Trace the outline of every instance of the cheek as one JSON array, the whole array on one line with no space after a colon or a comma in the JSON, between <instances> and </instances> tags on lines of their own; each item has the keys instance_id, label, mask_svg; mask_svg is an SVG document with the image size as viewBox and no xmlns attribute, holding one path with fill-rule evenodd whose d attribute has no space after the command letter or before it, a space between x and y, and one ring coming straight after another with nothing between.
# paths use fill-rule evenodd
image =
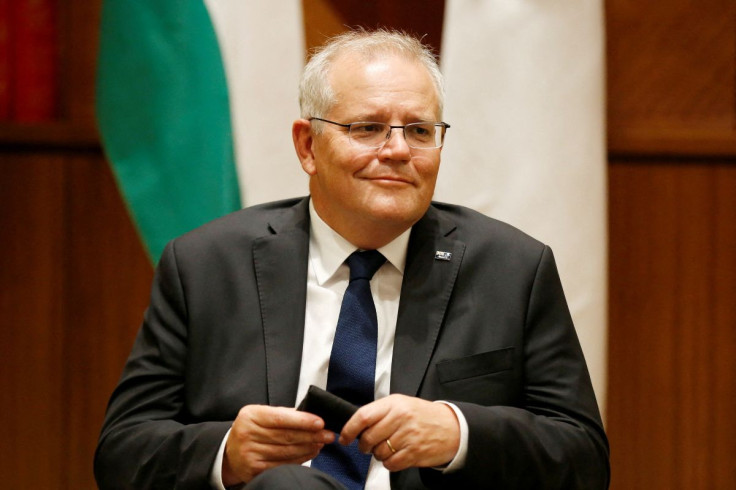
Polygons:
<instances>
[{"instance_id":1,"label":"cheek","mask_svg":"<svg viewBox=\"0 0 736 490\"><path fill-rule=\"evenodd\" d=\"M440 163L439 158L420 157L415 159L415 168L422 181L423 185L431 185L433 188L437 177Z\"/></svg>"},{"instance_id":2,"label":"cheek","mask_svg":"<svg viewBox=\"0 0 736 490\"><path fill-rule=\"evenodd\" d=\"M316 164L316 171L332 178L345 178L350 177L368 166L375 157L375 152L371 152L363 150L357 150L347 142L340 144L332 144L318 153L321 157Z\"/></svg>"},{"instance_id":3,"label":"cheek","mask_svg":"<svg viewBox=\"0 0 736 490\"><path fill-rule=\"evenodd\" d=\"M370 155L357 155L347 152L341 153L333 153L329 159L325 159L319 162L316 167L316 177L325 192L337 196L344 196L341 198L349 198L361 190L361 181L357 176L361 171L369 165L373 157Z\"/></svg>"}]
</instances>

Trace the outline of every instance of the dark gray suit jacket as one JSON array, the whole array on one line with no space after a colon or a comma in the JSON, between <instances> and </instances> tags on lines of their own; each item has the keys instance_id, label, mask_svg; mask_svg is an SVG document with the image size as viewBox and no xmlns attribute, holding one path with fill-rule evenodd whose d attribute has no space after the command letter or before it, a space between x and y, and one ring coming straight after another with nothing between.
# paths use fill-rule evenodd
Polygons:
<instances>
[{"instance_id":1,"label":"dark gray suit jacket","mask_svg":"<svg viewBox=\"0 0 736 490\"><path fill-rule=\"evenodd\" d=\"M412 469L392 474L392 488L603 489L609 484L608 446L586 367L565 300L551 250L512 227L462 207L434 203L411 232L396 329L390 392L456 402L469 423L469 442L466 468L448 476L431 469ZM309 233L308 198L256 206L225 216L169 243L156 271L150 305L121 379L111 399L95 456L95 474L101 489L126 488L205 489L217 449L240 408L246 404L295 405L303 337ZM451 252L451 260L436 260L435 251Z\"/></svg>"}]
</instances>

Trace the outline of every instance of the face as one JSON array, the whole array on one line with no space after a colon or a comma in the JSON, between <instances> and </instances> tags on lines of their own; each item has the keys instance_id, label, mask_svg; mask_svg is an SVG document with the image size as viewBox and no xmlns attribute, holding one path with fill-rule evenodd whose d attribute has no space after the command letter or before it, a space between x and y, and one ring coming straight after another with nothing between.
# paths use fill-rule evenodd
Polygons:
<instances>
[{"instance_id":1,"label":"face","mask_svg":"<svg viewBox=\"0 0 736 490\"><path fill-rule=\"evenodd\" d=\"M317 134L301 120L301 151L297 127L299 121L295 122L294 137L303 168L310 176L310 192L317 212L324 221L344 237L360 247L358 236L397 235L412 226L426 211L433 195L440 162L440 149L416 149L408 147L401 130L392 130L390 139L380 148L365 148L350 141L346 128L324 123L312 122L323 126L321 133ZM397 125L421 121L437 121L439 117L436 90L426 69L418 63L395 56L382 58L367 62L347 54L335 61L330 73L330 79L337 103L324 118L342 123L374 121Z\"/></svg>"}]
</instances>

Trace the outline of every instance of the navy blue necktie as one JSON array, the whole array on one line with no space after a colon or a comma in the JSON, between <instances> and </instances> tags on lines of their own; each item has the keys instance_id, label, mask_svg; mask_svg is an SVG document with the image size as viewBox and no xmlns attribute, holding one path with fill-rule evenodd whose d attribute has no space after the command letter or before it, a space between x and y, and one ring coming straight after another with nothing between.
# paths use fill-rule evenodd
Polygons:
<instances>
[{"instance_id":1,"label":"navy blue necktie","mask_svg":"<svg viewBox=\"0 0 736 490\"><path fill-rule=\"evenodd\" d=\"M374 390L377 344L377 321L375 305L372 298L370 287L370 280L386 259L376 250L361 252L355 252L348 257L347 263L350 268L350 281L343 298L331 353L328 371L327 390L360 407L374 400ZM349 489L363 489L370 462L371 455L361 453L355 440L350 446L343 446L338 443L326 445L320 453L312 462L312 467L320 469L335 477Z\"/></svg>"}]
</instances>

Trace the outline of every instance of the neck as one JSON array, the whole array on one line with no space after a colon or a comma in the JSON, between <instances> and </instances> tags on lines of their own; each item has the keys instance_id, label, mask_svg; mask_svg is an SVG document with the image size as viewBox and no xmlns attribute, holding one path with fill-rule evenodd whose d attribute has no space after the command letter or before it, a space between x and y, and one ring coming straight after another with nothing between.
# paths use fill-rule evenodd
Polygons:
<instances>
[{"instance_id":1,"label":"neck","mask_svg":"<svg viewBox=\"0 0 736 490\"><path fill-rule=\"evenodd\" d=\"M397 223L385 220L375 220L352 217L336 217L327 208L317 201L313 199L315 211L324 222L337 233L358 248L366 250L374 250L384 246L392 241L413 225L413 223Z\"/></svg>"}]
</instances>

